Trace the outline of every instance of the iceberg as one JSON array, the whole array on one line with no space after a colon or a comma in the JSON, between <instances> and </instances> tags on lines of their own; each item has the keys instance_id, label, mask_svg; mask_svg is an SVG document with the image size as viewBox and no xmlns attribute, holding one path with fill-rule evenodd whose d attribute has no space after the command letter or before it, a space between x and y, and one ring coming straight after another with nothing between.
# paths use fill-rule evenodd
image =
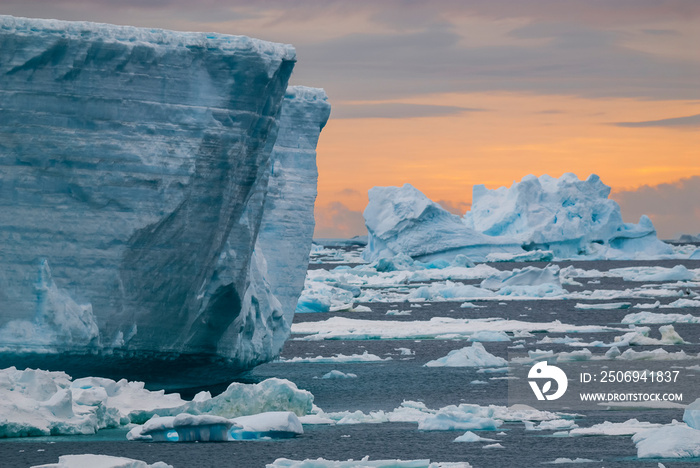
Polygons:
<instances>
[{"instance_id":1,"label":"iceberg","mask_svg":"<svg viewBox=\"0 0 700 468\"><path fill-rule=\"evenodd\" d=\"M59 368L77 376L96 375L126 377L159 385L228 381L235 374L276 357L287 338L296 301L302 289L313 228L313 205L316 194L315 145L331 110L323 90L286 86L296 60L293 47L244 37L205 33L188 33L79 22L0 17L0 129L2 258L0 262L0 366Z\"/></svg>"},{"instance_id":2,"label":"iceberg","mask_svg":"<svg viewBox=\"0 0 700 468\"><path fill-rule=\"evenodd\" d=\"M568 173L557 179L546 175L539 177L528 175L510 187L491 190L482 185L474 185L471 210L461 218L448 212L409 184L399 187L375 187L369 190L369 202L364 212L364 216L369 235L368 244L362 256L368 261L403 254L421 261L441 259L450 260L460 253L475 261L513 259L530 260L555 257L561 259L591 258L600 259L649 259L672 255L672 248L658 239L651 220L643 215L638 224L623 223L618 203L608 198L611 190L595 174L582 181L573 174ZM533 256L527 256L531 252L539 252Z\"/></svg>"}]
</instances>

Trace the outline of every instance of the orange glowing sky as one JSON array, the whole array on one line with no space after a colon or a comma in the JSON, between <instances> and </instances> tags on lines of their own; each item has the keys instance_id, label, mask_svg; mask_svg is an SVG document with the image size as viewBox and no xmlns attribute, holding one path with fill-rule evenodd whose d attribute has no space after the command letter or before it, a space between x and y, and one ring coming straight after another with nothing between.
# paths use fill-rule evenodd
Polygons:
<instances>
[{"instance_id":1,"label":"orange glowing sky","mask_svg":"<svg viewBox=\"0 0 700 468\"><path fill-rule=\"evenodd\" d=\"M343 237L363 233L362 211L367 201L366 194L371 186L412 184L456 213L468 209L474 183L493 188L512 183L528 174L557 176L570 171L582 178L596 172L611 188L626 221L636 222L642 213L649 214L664 239L682 232L700 234L700 3L695 0L567 0L413 1L269 0L249 3L241 0L123 0L3 0L0 14L105 22L140 26L239 34L296 45L298 60L291 83L325 88L334 110L318 144L319 192L316 207L317 237Z\"/></svg>"}]
</instances>

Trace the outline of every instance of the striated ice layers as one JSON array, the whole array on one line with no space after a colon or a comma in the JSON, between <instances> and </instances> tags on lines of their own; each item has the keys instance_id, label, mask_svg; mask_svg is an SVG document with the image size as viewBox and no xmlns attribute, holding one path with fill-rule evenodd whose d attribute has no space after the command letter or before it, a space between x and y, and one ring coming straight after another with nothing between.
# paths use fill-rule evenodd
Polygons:
<instances>
[{"instance_id":1,"label":"striated ice layers","mask_svg":"<svg viewBox=\"0 0 700 468\"><path fill-rule=\"evenodd\" d=\"M584 181L580 180L573 174L565 174L560 178L527 176L510 187L490 190L481 185L474 186L471 210L461 218L448 212L409 184L399 187L375 187L369 190L369 202L363 216L370 236L364 255L365 259L370 261L402 254L425 261L443 258L450 260L460 253L476 261L499 260L503 257L516 258L537 253L545 262L553 258L642 259L656 258L673 253L669 246L657 239L656 232L650 219L643 215L638 224L623 223L619 205L608 197L610 190L595 174Z\"/></svg>"},{"instance_id":2,"label":"striated ice layers","mask_svg":"<svg viewBox=\"0 0 700 468\"><path fill-rule=\"evenodd\" d=\"M315 145L331 109L322 90L286 86L296 59L293 47L241 37L0 16L0 243L0 366L21 365L67 370L76 375L116 375L163 383L188 374L195 381L226 380L235 372L275 358L288 335L295 303L303 284L313 228L313 206L316 194ZM224 369L219 378L211 372Z\"/></svg>"}]
</instances>

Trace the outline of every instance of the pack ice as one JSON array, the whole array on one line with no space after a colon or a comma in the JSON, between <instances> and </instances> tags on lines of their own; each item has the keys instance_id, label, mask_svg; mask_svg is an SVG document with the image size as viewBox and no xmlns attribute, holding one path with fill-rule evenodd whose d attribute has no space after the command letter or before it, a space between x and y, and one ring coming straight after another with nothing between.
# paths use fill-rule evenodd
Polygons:
<instances>
[{"instance_id":1,"label":"pack ice","mask_svg":"<svg viewBox=\"0 0 700 468\"><path fill-rule=\"evenodd\" d=\"M319 134L331 110L323 90L286 86L296 59L293 47L244 37L0 16L0 233L3 251L0 261L0 367L15 365L62 369L77 375L116 375L166 384L175 374L199 382L228 379L232 373L275 358L287 338L296 301L302 289L313 228L313 206L316 194L315 149Z\"/></svg>"},{"instance_id":2,"label":"pack ice","mask_svg":"<svg viewBox=\"0 0 700 468\"><path fill-rule=\"evenodd\" d=\"M546 175L538 177L530 175L510 186L491 190L482 185L474 185L471 210L462 217L449 213L410 184L399 187L375 187L369 190L369 202L364 212L364 216L369 235L368 244L363 255L367 261L403 254L424 261L453 258L460 253L476 261L512 259L551 260L553 256L562 259L580 258L597 259L649 259L672 254L671 247L656 238L656 232L650 219L643 215L638 224L623 223L618 203L608 198L610 190L596 174L585 180L579 180L576 175L568 173L557 179Z\"/></svg>"}]
</instances>

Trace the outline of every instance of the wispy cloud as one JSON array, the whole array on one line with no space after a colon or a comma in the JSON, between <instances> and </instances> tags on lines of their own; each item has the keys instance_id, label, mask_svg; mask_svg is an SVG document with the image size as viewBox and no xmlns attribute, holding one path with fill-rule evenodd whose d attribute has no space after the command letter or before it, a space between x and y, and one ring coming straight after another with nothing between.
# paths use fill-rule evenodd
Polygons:
<instances>
[{"instance_id":1,"label":"wispy cloud","mask_svg":"<svg viewBox=\"0 0 700 468\"><path fill-rule=\"evenodd\" d=\"M642 214L646 214L653 220L661 238L670 239L681 233L700 234L700 207L697 202L700 198L700 175L672 182L651 186L645 185L635 190L622 191L614 192L611 197L619 203L625 221L636 222Z\"/></svg>"},{"instance_id":2,"label":"wispy cloud","mask_svg":"<svg viewBox=\"0 0 700 468\"><path fill-rule=\"evenodd\" d=\"M700 114L695 115L647 121L629 122L618 122L613 125L621 127L629 127L633 128L642 127L696 127L700 126Z\"/></svg>"},{"instance_id":3,"label":"wispy cloud","mask_svg":"<svg viewBox=\"0 0 700 468\"><path fill-rule=\"evenodd\" d=\"M338 202L333 202L322 206L316 206L315 212L316 226L314 234L314 238L349 238L358 235L363 235L367 233L362 213L358 211L352 210L342 203Z\"/></svg>"}]
</instances>

